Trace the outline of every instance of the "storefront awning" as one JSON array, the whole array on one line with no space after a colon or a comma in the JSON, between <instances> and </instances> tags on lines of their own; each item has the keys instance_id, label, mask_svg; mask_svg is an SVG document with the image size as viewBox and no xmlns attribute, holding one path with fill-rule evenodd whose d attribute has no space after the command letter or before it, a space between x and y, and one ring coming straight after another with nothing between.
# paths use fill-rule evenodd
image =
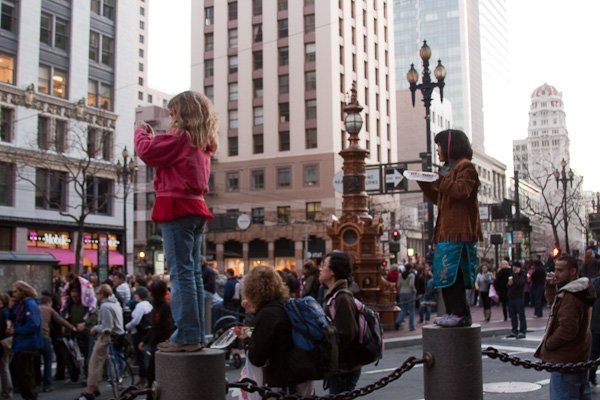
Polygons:
<instances>
[{"instance_id":1,"label":"storefront awning","mask_svg":"<svg viewBox=\"0 0 600 400\"><path fill-rule=\"evenodd\" d=\"M109 265L124 265L124 259L123 255L119 252L114 250L110 250L108 256L109 259L108 262ZM92 250L84 249L84 257L88 259L93 265L98 265L98 250Z\"/></svg>"},{"instance_id":2,"label":"storefront awning","mask_svg":"<svg viewBox=\"0 0 600 400\"><path fill-rule=\"evenodd\" d=\"M75 252L67 249L48 248L40 247L28 247L28 252L44 253L48 253L53 255L58 261L59 265L75 265Z\"/></svg>"}]
</instances>

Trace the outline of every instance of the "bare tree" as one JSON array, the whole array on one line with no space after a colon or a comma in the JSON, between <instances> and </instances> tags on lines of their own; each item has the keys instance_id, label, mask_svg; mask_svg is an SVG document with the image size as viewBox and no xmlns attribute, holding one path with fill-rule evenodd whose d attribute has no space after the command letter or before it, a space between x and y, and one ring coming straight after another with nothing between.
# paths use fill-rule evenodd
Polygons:
<instances>
[{"instance_id":1,"label":"bare tree","mask_svg":"<svg viewBox=\"0 0 600 400\"><path fill-rule=\"evenodd\" d=\"M0 157L13 163L16 167L17 179L31 183L35 191L36 206L57 211L60 215L71 219L76 225L77 236L75 250L75 258L76 270L81 273L83 269L81 258L86 221L91 214L109 214L115 193L114 181L115 167L112 161L113 155L114 125L112 119L91 117L84 122L46 114L38 114L38 130L35 139L31 140L27 148L0 146Z\"/></svg>"},{"instance_id":2,"label":"bare tree","mask_svg":"<svg viewBox=\"0 0 600 400\"><path fill-rule=\"evenodd\" d=\"M567 187L565 202L563 202L563 189L556 186L556 180L554 173L557 169L550 160L542 160L537 166L535 170L525 167L523 174L526 180L541 188L541 206L537 207L537 203L527 196L525 203L524 211L528 214L542 222L546 223L551 227L554 244L560 248L561 242L559 235L559 228L564 230L565 226L565 222L569 224L571 220L577 220L578 217L576 213L577 204L581 203L578 199L582 182L582 179L575 177L571 185ZM563 212L564 203L567 203L567 211Z\"/></svg>"}]
</instances>

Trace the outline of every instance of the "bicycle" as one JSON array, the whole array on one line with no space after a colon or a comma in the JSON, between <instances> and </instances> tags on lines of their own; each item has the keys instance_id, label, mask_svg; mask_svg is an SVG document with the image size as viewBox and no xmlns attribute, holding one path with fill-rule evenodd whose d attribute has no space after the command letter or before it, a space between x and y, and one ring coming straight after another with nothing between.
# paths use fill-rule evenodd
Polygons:
<instances>
[{"instance_id":1,"label":"bicycle","mask_svg":"<svg viewBox=\"0 0 600 400\"><path fill-rule=\"evenodd\" d=\"M107 369L107 379L111 386L115 398L119 398L120 392L126 388L134 384L134 376L133 371L127 360L125 351L119 351L111 338L108 344L108 354L106 367Z\"/></svg>"}]
</instances>

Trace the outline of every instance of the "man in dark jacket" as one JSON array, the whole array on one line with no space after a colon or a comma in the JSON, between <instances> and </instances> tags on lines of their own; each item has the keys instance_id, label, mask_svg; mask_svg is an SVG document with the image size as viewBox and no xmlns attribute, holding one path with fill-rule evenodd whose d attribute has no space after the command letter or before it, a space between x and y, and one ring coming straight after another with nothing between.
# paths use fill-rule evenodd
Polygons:
<instances>
[{"instance_id":1,"label":"man in dark jacket","mask_svg":"<svg viewBox=\"0 0 600 400\"><path fill-rule=\"evenodd\" d=\"M503 313L504 321L507 321L508 313L508 279L511 274L511 270L509 262L506 260L501 260L500 267L496 274L496 277L494 282L494 286L497 292L502 309Z\"/></svg>"},{"instance_id":2,"label":"man in dark jacket","mask_svg":"<svg viewBox=\"0 0 600 400\"><path fill-rule=\"evenodd\" d=\"M526 272L523 270L522 265L519 261L514 261L512 268L512 274L508 279L507 287L508 305L512 326L512 333L507 336L521 339L526 337L527 325L524 302L524 291L527 278Z\"/></svg>"},{"instance_id":3,"label":"man in dark jacket","mask_svg":"<svg viewBox=\"0 0 600 400\"><path fill-rule=\"evenodd\" d=\"M571 256L561 256L555 264L555 272L548 274L545 290L545 295L549 304L553 304L545 335L537 349L534 356L548 363L555 364L584 362L588 360L591 346L590 319L591 307L594 303L595 295L593 288L589 284L589 279L585 277L578 279L578 267L577 260ZM570 373L556 371L551 373L549 388L550 400L573 399L591 399L591 393L588 383L588 372Z\"/></svg>"},{"instance_id":4,"label":"man in dark jacket","mask_svg":"<svg viewBox=\"0 0 600 400\"><path fill-rule=\"evenodd\" d=\"M532 303L534 307L534 315L537 319L543 317L544 293L544 289L546 277L546 273L545 268L543 264L540 260L533 260L534 270L531 276L531 287L530 296Z\"/></svg>"}]
</instances>

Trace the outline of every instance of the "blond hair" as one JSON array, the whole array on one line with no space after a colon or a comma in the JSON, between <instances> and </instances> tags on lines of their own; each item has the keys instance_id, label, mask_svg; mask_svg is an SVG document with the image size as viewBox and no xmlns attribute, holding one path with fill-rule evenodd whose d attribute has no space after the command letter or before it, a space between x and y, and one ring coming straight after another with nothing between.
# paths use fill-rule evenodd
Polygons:
<instances>
[{"instance_id":1,"label":"blond hair","mask_svg":"<svg viewBox=\"0 0 600 400\"><path fill-rule=\"evenodd\" d=\"M107 298L113 295L113 291L110 285L106 284L101 284L96 292L102 294L103 297Z\"/></svg>"},{"instance_id":2,"label":"blond hair","mask_svg":"<svg viewBox=\"0 0 600 400\"><path fill-rule=\"evenodd\" d=\"M37 291L30 285L24 281L20 280L19 280L13 283L13 289L17 289L21 292L22 292L25 298L33 298L37 297Z\"/></svg>"},{"instance_id":3,"label":"blond hair","mask_svg":"<svg viewBox=\"0 0 600 400\"><path fill-rule=\"evenodd\" d=\"M209 99L204 95L200 93L192 91L184 91L171 99L168 104L168 109L174 112L174 125L189 136L192 146L214 153L217 149L218 145L218 117Z\"/></svg>"},{"instance_id":4,"label":"blond hair","mask_svg":"<svg viewBox=\"0 0 600 400\"><path fill-rule=\"evenodd\" d=\"M250 301L257 311L266 304L274 300L279 299L284 300L289 298L289 290L276 270L270 266L257 266L251 270L243 279L242 292L243 297Z\"/></svg>"}]
</instances>

